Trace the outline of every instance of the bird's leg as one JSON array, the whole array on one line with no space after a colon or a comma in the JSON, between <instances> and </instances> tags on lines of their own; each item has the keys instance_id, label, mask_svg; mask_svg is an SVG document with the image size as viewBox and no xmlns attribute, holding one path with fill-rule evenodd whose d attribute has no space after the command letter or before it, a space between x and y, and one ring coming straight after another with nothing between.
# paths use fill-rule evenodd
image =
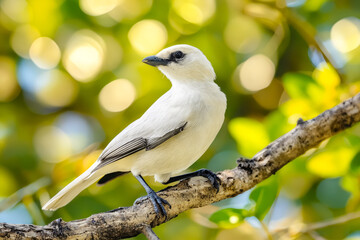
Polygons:
<instances>
[{"instance_id":1,"label":"bird's leg","mask_svg":"<svg viewBox=\"0 0 360 240\"><path fill-rule=\"evenodd\" d=\"M178 181L194 177L199 176L205 177L205 178L209 179L214 188L218 191L217 192L219 191L219 186L221 182L217 175L211 171L206 169L201 169L194 172L181 175L172 177L166 182L162 183L165 184L167 184Z\"/></svg>"},{"instance_id":2,"label":"bird's leg","mask_svg":"<svg viewBox=\"0 0 360 240\"><path fill-rule=\"evenodd\" d=\"M148 196L150 199L154 207L156 213L159 214L161 213L163 215L167 218L167 213L164 207L164 204L168 205L171 209L171 206L168 201L159 197L155 192L154 190L150 188L150 187L145 181L141 175L135 176L138 181L139 181L146 191Z\"/></svg>"}]
</instances>

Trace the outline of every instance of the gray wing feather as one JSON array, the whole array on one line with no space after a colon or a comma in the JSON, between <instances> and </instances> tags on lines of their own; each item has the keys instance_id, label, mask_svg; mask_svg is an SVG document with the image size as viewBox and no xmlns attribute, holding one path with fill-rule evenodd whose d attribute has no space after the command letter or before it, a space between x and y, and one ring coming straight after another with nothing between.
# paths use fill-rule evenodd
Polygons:
<instances>
[{"instance_id":1,"label":"gray wing feather","mask_svg":"<svg viewBox=\"0 0 360 240\"><path fill-rule=\"evenodd\" d=\"M100 162L97 166L92 172L93 172L99 169L104 166L109 164L126 157L137 152L146 148L147 146L147 140L143 138L136 138L124 144L119 147L114 149L110 149L106 152L102 154L99 158Z\"/></svg>"},{"instance_id":2,"label":"gray wing feather","mask_svg":"<svg viewBox=\"0 0 360 240\"><path fill-rule=\"evenodd\" d=\"M186 121L182 126L171 131L160 137L154 138L149 138L147 142L148 144L146 148L147 151L152 149L158 146L167 140L174 136L183 131L187 123Z\"/></svg>"},{"instance_id":3,"label":"gray wing feather","mask_svg":"<svg viewBox=\"0 0 360 240\"><path fill-rule=\"evenodd\" d=\"M168 132L161 137L151 138L136 138L116 148L111 148L101 154L99 158L100 162L95 169L94 167L93 172L102 167L109 164L117 161L128 156L137 152L145 149L147 151L155 148L169 139L183 131L187 123L186 122L177 128Z\"/></svg>"}]
</instances>

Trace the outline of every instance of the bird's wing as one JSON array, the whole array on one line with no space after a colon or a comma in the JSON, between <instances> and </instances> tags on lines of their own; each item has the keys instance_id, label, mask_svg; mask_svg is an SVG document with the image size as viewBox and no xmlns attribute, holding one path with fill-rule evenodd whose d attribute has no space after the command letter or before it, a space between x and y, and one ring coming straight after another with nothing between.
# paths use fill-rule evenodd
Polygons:
<instances>
[{"instance_id":1,"label":"bird's wing","mask_svg":"<svg viewBox=\"0 0 360 240\"><path fill-rule=\"evenodd\" d=\"M99 162L97 166L93 169L92 173L93 172L104 166L119 160L137 152L145 149L147 151L155 148L169 139L183 131L187 123L187 122L180 124L174 129L164 134L163 136L150 138L139 137L131 140L119 146L115 145L105 149L99 158Z\"/></svg>"}]
</instances>

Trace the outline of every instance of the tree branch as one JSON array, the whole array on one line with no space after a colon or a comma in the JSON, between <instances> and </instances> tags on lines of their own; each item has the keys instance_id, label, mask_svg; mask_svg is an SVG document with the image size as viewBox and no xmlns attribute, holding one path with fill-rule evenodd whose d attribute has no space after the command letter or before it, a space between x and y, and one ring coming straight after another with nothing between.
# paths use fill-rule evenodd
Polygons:
<instances>
[{"instance_id":1,"label":"tree branch","mask_svg":"<svg viewBox=\"0 0 360 240\"><path fill-rule=\"evenodd\" d=\"M157 239L156 235L149 229L168 221L184 211L194 208L205 206L224 199L233 197L253 187L276 172L289 162L314 147L326 139L360 121L360 93L354 97L325 112L313 119L306 121L299 121L297 126L293 130L279 138L270 144L251 159L239 159L237 167L231 170L225 170L217 173L222 182L218 193L205 178L195 178L183 181L176 185L160 191L158 195L171 203L171 210L166 206L168 219L160 218L155 214L152 204L147 197L130 207L116 209L109 212L96 214L84 219L67 222L58 219L45 226L8 224L0 223L0 238L16 239L23 238L50 239L113 239L132 237L145 232L150 238Z\"/></svg>"}]
</instances>

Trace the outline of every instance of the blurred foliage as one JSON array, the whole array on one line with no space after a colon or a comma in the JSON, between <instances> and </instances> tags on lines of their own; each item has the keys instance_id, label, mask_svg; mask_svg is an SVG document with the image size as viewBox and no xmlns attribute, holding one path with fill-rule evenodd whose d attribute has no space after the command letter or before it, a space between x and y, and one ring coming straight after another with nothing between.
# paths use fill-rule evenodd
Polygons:
<instances>
[{"instance_id":1,"label":"blurred foliage","mask_svg":"<svg viewBox=\"0 0 360 240\"><path fill-rule=\"evenodd\" d=\"M129 174L100 187L91 186L66 206L55 212L43 212L40 207L53 195L92 164L109 141L120 131L137 118L161 95L171 86L158 70L141 63L142 58L156 53L164 47L184 43L199 47L212 63L217 74L217 82L227 95L228 105L224 126L209 150L188 171L206 167L217 170L235 167L237 156L250 157L269 143L293 128L300 117L307 120L359 92L360 86L360 1L354 0L147 0L0 0L0 198L0 221L12 223L26 223L43 224L60 217L67 221L87 217L94 213L131 205L136 198L146 194L139 183ZM186 212L173 220L154 229L162 239L266 239L278 229L285 229L282 236L312 240L311 233L300 234L290 227L299 223L303 226L336 218L360 210L360 127L357 125L321 144L286 166L274 176L253 189L238 196L207 207ZM327 239L359 239L360 219L318 229L317 233ZM152 186L158 190L164 187L148 178Z\"/></svg>"}]
</instances>

